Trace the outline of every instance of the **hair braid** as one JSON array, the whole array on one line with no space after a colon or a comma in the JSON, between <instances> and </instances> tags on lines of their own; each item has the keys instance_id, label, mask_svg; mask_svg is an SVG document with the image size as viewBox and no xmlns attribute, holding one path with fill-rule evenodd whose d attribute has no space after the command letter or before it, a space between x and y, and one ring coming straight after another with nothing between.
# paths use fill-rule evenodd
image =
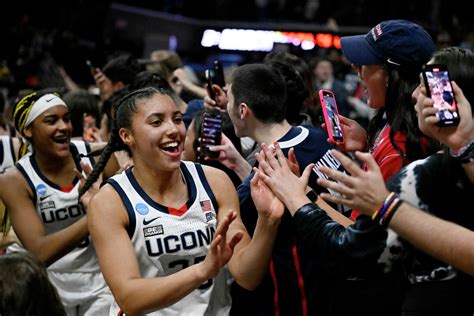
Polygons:
<instances>
[{"instance_id":1,"label":"hair braid","mask_svg":"<svg viewBox=\"0 0 474 316\"><path fill-rule=\"evenodd\" d=\"M100 150L101 151L100 155L99 160L89 176L87 178L83 187L79 191L79 200L82 196L92 185L99 177L99 176L104 169L108 161L111 156L115 151L122 150L124 146L122 142L118 133L118 131L114 126L114 129L109 140L107 144L104 148ZM97 153L98 151L95 151L88 154L87 156L92 156L93 153Z\"/></svg>"}]
</instances>

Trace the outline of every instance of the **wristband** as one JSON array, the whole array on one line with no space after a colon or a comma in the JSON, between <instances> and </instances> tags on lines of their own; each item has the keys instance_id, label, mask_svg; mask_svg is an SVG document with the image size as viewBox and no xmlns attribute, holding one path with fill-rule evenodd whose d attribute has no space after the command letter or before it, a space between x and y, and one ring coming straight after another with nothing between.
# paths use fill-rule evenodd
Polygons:
<instances>
[{"instance_id":1,"label":"wristband","mask_svg":"<svg viewBox=\"0 0 474 316\"><path fill-rule=\"evenodd\" d=\"M472 140L469 144L456 151L450 149L449 151L451 156L457 160L462 164L469 163L474 161L474 140Z\"/></svg>"},{"instance_id":2,"label":"wristband","mask_svg":"<svg viewBox=\"0 0 474 316\"><path fill-rule=\"evenodd\" d=\"M391 192L386 198L378 210L375 211L372 215L372 219L377 223L383 227L387 227L390 221L394 214L401 204L402 201L397 193Z\"/></svg>"},{"instance_id":3,"label":"wristband","mask_svg":"<svg viewBox=\"0 0 474 316\"><path fill-rule=\"evenodd\" d=\"M318 196L318 195L315 191L311 189L310 191L306 193L306 197L312 202L315 202L317 200Z\"/></svg>"}]
</instances>

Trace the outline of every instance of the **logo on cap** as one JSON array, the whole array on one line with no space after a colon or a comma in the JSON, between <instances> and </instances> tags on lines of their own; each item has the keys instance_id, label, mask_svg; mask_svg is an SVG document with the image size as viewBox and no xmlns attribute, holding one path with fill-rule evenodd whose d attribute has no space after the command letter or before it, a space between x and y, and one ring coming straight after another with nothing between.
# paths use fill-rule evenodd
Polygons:
<instances>
[{"instance_id":1,"label":"logo on cap","mask_svg":"<svg viewBox=\"0 0 474 316\"><path fill-rule=\"evenodd\" d=\"M382 33L382 29L381 24L379 24L372 28L371 33L372 31L373 40L376 41L379 39L383 32Z\"/></svg>"}]
</instances>

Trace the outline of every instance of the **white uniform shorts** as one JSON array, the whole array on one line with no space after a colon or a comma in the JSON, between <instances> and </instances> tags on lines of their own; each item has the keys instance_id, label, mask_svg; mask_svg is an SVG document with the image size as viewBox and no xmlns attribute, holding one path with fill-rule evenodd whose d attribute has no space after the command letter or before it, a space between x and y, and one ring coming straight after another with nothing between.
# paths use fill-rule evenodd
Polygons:
<instances>
[{"instance_id":1,"label":"white uniform shorts","mask_svg":"<svg viewBox=\"0 0 474 316\"><path fill-rule=\"evenodd\" d=\"M64 306L68 316L91 315L107 315L111 305L114 300L110 290L105 281L101 272L87 272L65 273L47 270L51 282L55 287Z\"/></svg>"}]
</instances>

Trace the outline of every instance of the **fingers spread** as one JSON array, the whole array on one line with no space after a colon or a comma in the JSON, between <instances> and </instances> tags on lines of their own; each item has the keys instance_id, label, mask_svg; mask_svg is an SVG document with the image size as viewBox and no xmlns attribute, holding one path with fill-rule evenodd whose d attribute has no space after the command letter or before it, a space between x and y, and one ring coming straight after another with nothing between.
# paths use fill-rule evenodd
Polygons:
<instances>
[{"instance_id":1,"label":"fingers spread","mask_svg":"<svg viewBox=\"0 0 474 316\"><path fill-rule=\"evenodd\" d=\"M348 157L342 153L336 150L331 150L331 154L342 164L346 171L347 171L352 175L357 175L361 173L359 172L363 172L359 166Z\"/></svg>"}]
</instances>

